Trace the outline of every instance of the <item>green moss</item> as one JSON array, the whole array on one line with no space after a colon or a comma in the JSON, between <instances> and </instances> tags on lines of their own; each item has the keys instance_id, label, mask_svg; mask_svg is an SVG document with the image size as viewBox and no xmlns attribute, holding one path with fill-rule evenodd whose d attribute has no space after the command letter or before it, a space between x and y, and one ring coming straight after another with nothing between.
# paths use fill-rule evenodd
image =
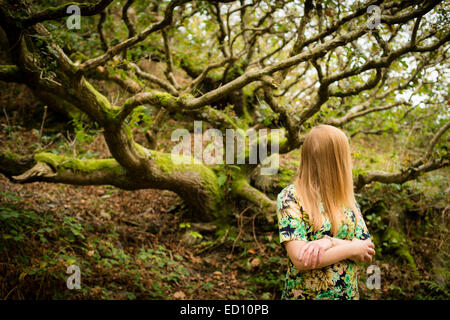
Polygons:
<instances>
[{"instance_id":1,"label":"green moss","mask_svg":"<svg viewBox=\"0 0 450 320\"><path fill-rule=\"evenodd\" d=\"M6 151L2 152L1 156L4 158L11 160L17 161L21 158L20 155L17 154L10 151Z\"/></svg>"},{"instance_id":2,"label":"green moss","mask_svg":"<svg viewBox=\"0 0 450 320\"><path fill-rule=\"evenodd\" d=\"M50 101L48 102L51 106L55 106L56 108L61 109L61 111L65 113L72 119L77 119L79 120L85 118L83 119L88 119L88 116L66 100L60 98L59 96L51 94L50 97Z\"/></svg>"},{"instance_id":3,"label":"green moss","mask_svg":"<svg viewBox=\"0 0 450 320\"><path fill-rule=\"evenodd\" d=\"M246 199L252 203L257 204L263 209L270 207L271 203L268 201L264 200L265 194L254 188L250 185L247 179L244 175L239 175L241 176L236 176L233 180L232 186L232 190L233 194L238 195L243 195Z\"/></svg>"},{"instance_id":4,"label":"green moss","mask_svg":"<svg viewBox=\"0 0 450 320\"><path fill-rule=\"evenodd\" d=\"M288 140L282 132L277 134L275 133L269 132L266 137L267 137L267 145L271 145L272 143L277 144L278 144L281 149L281 146L289 142L288 141ZM261 137L261 136L259 136L258 139L258 144Z\"/></svg>"},{"instance_id":5,"label":"green moss","mask_svg":"<svg viewBox=\"0 0 450 320\"><path fill-rule=\"evenodd\" d=\"M133 141L134 148L135 148L139 155L145 158L147 158L149 155L149 153L148 149L147 149L141 145Z\"/></svg>"},{"instance_id":6,"label":"green moss","mask_svg":"<svg viewBox=\"0 0 450 320\"><path fill-rule=\"evenodd\" d=\"M244 192L245 189L248 185L248 181L244 178L246 177L238 177L234 179L233 178L232 191L232 192L236 194L240 194Z\"/></svg>"},{"instance_id":7,"label":"green moss","mask_svg":"<svg viewBox=\"0 0 450 320\"><path fill-rule=\"evenodd\" d=\"M66 159L66 157L46 152L42 152L34 155L34 157L35 161L39 162L43 162L49 164L56 170L60 164L64 162Z\"/></svg>"},{"instance_id":8,"label":"green moss","mask_svg":"<svg viewBox=\"0 0 450 320\"><path fill-rule=\"evenodd\" d=\"M122 127L124 130L128 139L131 140L133 140L133 135L131 126L128 125L124 123L122 126Z\"/></svg>"},{"instance_id":9,"label":"green moss","mask_svg":"<svg viewBox=\"0 0 450 320\"><path fill-rule=\"evenodd\" d=\"M122 173L124 172L123 168L119 165L115 159L107 159L91 160L87 160L71 159L64 163L63 167L72 169L76 171L82 171L80 172L90 173L101 170L110 170L114 171L118 173Z\"/></svg>"},{"instance_id":10,"label":"green moss","mask_svg":"<svg viewBox=\"0 0 450 320\"><path fill-rule=\"evenodd\" d=\"M8 76L12 77L16 75L21 70L15 65L0 65L0 73L4 74L6 78L7 75Z\"/></svg>"},{"instance_id":11,"label":"green moss","mask_svg":"<svg viewBox=\"0 0 450 320\"><path fill-rule=\"evenodd\" d=\"M180 100L184 100L189 99L194 97L192 94L188 93L183 93L185 94L181 94L179 97Z\"/></svg>"},{"instance_id":12,"label":"green moss","mask_svg":"<svg viewBox=\"0 0 450 320\"><path fill-rule=\"evenodd\" d=\"M248 192L249 183L248 183L247 179L243 176L239 177L235 177L233 178L232 189L232 193L235 195L240 196L245 195L245 199L246 199L250 202L255 204L258 203L257 195L256 194L252 192Z\"/></svg>"},{"instance_id":13,"label":"green moss","mask_svg":"<svg viewBox=\"0 0 450 320\"><path fill-rule=\"evenodd\" d=\"M88 60L88 57L82 53L77 51L78 52L75 52L70 55L70 59L75 62L79 61L79 62L83 63L84 61Z\"/></svg>"},{"instance_id":14,"label":"green moss","mask_svg":"<svg viewBox=\"0 0 450 320\"><path fill-rule=\"evenodd\" d=\"M154 150L149 150L150 154L156 165L159 169L168 174L176 172L194 172L198 173L203 182L203 187L207 189L208 193L211 194L218 204L223 201L223 194L219 186L217 178L215 174L212 169L202 164L197 164L193 163L193 159L194 158L180 155L174 155L172 160L172 155L168 153L159 152ZM173 162L174 159L178 163Z\"/></svg>"},{"instance_id":15,"label":"green moss","mask_svg":"<svg viewBox=\"0 0 450 320\"><path fill-rule=\"evenodd\" d=\"M84 78L82 79L83 84L90 92L94 97L97 104L99 105L100 109L107 118L112 120L116 118L116 116L122 111L121 107L114 106L110 104L107 98L93 87L91 83Z\"/></svg>"},{"instance_id":16,"label":"green moss","mask_svg":"<svg viewBox=\"0 0 450 320\"><path fill-rule=\"evenodd\" d=\"M175 99L174 98L171 94L163 92L157 92L159 93L155 93L155 97L160 105L164 107L166 107L170 105Z\"/></svg>"}]
</instances>

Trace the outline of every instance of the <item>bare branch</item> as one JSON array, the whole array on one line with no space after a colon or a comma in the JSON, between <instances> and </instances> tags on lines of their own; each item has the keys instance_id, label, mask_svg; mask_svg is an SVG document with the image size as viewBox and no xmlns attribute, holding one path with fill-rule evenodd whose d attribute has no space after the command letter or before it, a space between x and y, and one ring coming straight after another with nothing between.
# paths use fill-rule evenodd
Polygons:
<instances>
[{"instance_id":1,"label":"bare branch","mask_svg":"<svg viewBox=\"0 0 450 320\"><path fill-rule=\"evenodd\" d=\"M154 32L162 29L166 26L172 23L173 12L176 7L185 3L189 2L189 0L174 0L170 2L165 11L164 19L161 21L153 24L148 27L138 34L114 46L109 48L106 53L95 58L90 59L84 62L79 66L78 71L79 74L83 74L92 69L103 64L123 50L128 48L142 41L147 38L150 34Z\"/></svg>"},{"instance_id":2,"label":"bare branch","mask_svg":"<svg viewBox=\"0 0 450 320\"><path fill-rule=\"evenodd\" d=\"M254 81L259 80L265 75L271 75L275 72L287 68L305 61L325 55L327 51L342 45L359 37L365 33L365 29L358 29L357 31L350 32L345 35L337 37L317 46L308 52L303 52L297 55L259 70L250 70L237 78L227 83L221 87L213 90L200 97L189 100L187 106L189 108L195 108L200 106L209 104L226 95L230 92L237 90Z\"/></svg>"},{"instance_id":3,"label":"bare branch","mask_svg":"<svg viewBox=\"0 0 450 320\"><path fill-rule=\"evenodd\" d=\"M166 118L169 112L165 109L161 108L154 119L152 124L152 128L146 132L145 133L146 138L149 145L150 149L155 149L157 145L157 135L161 126L163 122Z\"/></svg>"},{"instance_id":4,"label":"bare branch","mask_svg":"<svg viewBox=\"0 0 450 320\"><path fill-rule=\"evenodd\" d=\"M225 39L227 35L226 34L224 23L221 16L220 8L220 4L218 3L214 3L214 6L215 10L212 10L214 15L215 15L219 26L219 32L217 36L220 45L219 49L223 52L224 57L228 57L230 54L227 52L225 42L224 44L224 39Z\"/></svg>"},{"instance_id":5,"label":"bare branch","mask_svg":"<svg viewBox=\"0 0 450 320\"><path fill-rule=\"evenodd\" d=\"M128 38L129 38L133 37L136 33L136 30L128 15L128 11L131 6L135 0L128 0L125 4L122 10L122 18L128 30Z\"/></svg>"},{"instance_id":6,"label":"bare branch","mask_svg":"<svg viewBox=\"0 0 450 320\"><path fill-rule=\"evenodd\" d=\"M313 7L312 0L306 0L304 6L304 10L303 8L304 13L301 19L297 32L297 38L292 50L288 56L291 57L300 53L302 49L305 38L305 29L307 24L310 20ZM281 83L286 76L290 69L285 69L280 72L279 77L276 77L277 83Z\"/></svg>"},{"instance_id":7,"label":"bare branch","mask_svg":"<svg viewBox=\"0 0 450 320\"><path fill-rule=\"evenodd\" d=\"M338 73L329 77L325 80L329 83L335 82L340 80L346 78L356 75L371 69L382 68L386 68L395 60L409 52L426 52L435 50L450 40L450 32L447 32L444 36L433 44L426 46L420 47L416 46L412 46L411 43L395 51L390 52L389 54L378 59L371 60L362 65L362 66Z\"/></svg>"},{"instance_id":8,"label":"bare branch","mask_svg":"<svg viewBox=\"0 0 450 320\"><path fill-rule=\"evenodd\" d=\"M420 9L410 12L406 12L402 14L397 16L385 15L381 15L380 20L381 23L385 23L389 25L399 24L404 23L412 19L417 18L422 16L433 8L437 5L443 1L441 0L431 0L429 1L425 1L425 2Z\"/></svg>"},{"instance_id":9,"label":"bare branch","mask_svg":"<svg viewBox=\"0 0 450 320\"><path fill-rule=\"evenodd\" d=\"M381 68L377 68L379 69L376 69L376 73L375 77L373 77L368 81L362 85L358 86L355 86L351 89L346 90L348 91L334 90L330 90L330 96L342 97L346 97L356 95L362 92L363 91L371 89L375 87L380 81L383 73Z\"/></svg>"},{"instance_id":10,"label":"bare branch","mask_svg":"<svg viewBox=\"0 0 450 320\"><path fill-rule=\"evenodd\" d=\"M363 175L361 174L356 178L355 183L355 189L360 190L363 186L375 181L386 183L393 183L402 184L410 180L416 179L419 176L424 173L439 169L450 165L450 158L448 154L442 158L433 160L425 164L421 165L417 167L413 167L408 168L396 173L385 172L381 171L371 171L367 174Z\"/></svg>"},{"instance_id":11,"label":"bare branch","mask_svg":"<svg viewBox=\"0 0 450 320\"><path fill-rule=\"evenodd\" d=\"M55 8L49 8L34 14L26 18L22 18L21 21L22 26L25 28L29 27L35 24L49 20L53 20L69 16L71 13L67 12L67 8L72 5L75 5L79 7L81 12L80 12L82 16L90 16L98 14L104 10L113 0L101 0L95 4L89 3L71 3L65 4Z\"/></svg>"},{"instance_id":12,"label":"bare branch","mask_svg":"<svg viewBox=\"0 0 450 320\"><path fill-rule=\"evenodd\" d=\"M169 83L153 75L143 71L139 66L134 63L130 62L129 64L135 71L137 75L151 82L156 84L167 91L171 94L173 95L177 95L178 93L177 89L174 87Z\"/></svg>"},{"instance_id":13,"label":"bare branch","mask_svg":"<svg viewBox=\"0 0 450 320\"><path fill-rule=\"evenodd\" d=\"M394 108L395 107L402 105L410 105L410 104L404 101L400 101L393 103L376 107L363 110L364 111L356 112L349 112L344 116L340 118L336 119L330 119L324 122L328 124L336 126L340 126L353 120L356 118L361 117L370 113L377 112Z\"/></svg>"},{"instance_id":14,"label":"bare branch","mask_svg":"<svg viewBox=\"0 0 450 320\"><path fill-rule=\"evenodd\" d=\"M165 53L166 59L166 67L165 74L168 79L174 87L178 90L180 87L177 82L174 76L173 72L174 70L173 65L173 61L171 51L170 43L167 30L166 28L162 29L162 33L164 42Z\"/></svg>"},{"instance_id":15,"label":"bare branch","mask_svg":"<svg viewBox=\"0 0 450 320\"><path fill-rule=\"evenodd\" d=\"M298 132L298 128L294 119L290 113L288 109L280 105L279 104L274 97L272 89L269 86L265 85L263 87L265 100L269 105L273 111L280 114L279 120L285 125L288 133L288 142L294 145L298 145L299 141L297 140L299 139Z\"/></svg>"},{"instance_id":16,"label":"bare branch","mask_svg":"<svg viewBox=\"0 0 450 320\"><path fill-rule=\"evenodd\" d=\"M290 88L297 84L298 84L298 82L306 73L309 69L310 68L310 64L307 64L306 66L301 73L296 76L295 78L290 84L286 85L281 93L274 94L275 97L279 97L283 96L288 92Z\"/></svg>"},{"instance_id":17,"label":"bare branch","mask_svg":"<svg viewBox=\"0 0 450 320\"><path fill-rule=\"evenodd\" d=\"M445 125L441 127L431 140L430 143L427 148L425 153L420 159L415 162L414 162L413 166L415 167L427 162L431 155L435 146L444 133L450 128L450 121L448 121Z\"/></svg>"},{"instance_id":18,"label":"bare branch","mask_svg":"<svg viewBox=\"0 0 450 320\"><path fill-rule=\"evenodd\" d=\"M414 25L411 36L411 46L415 46L416 42L417 33L419 28L422 17L423 16L419 16L414 24Z\"/></svg>"},{"instance_id":19,"label":"bare branch","mask_svg":"<svg viewBox=\"0 0 450 320\"><path fill-rule=\"evenodd\" d=\"M124 74L120 74L115 73L111 74L108 69L100 66L95 69L95 72L89 75L94 78L108 80L113 81L125 90L131 93L136 93L140 92L143 88L134 80L127 76L124 76Z\"/></svg>"},{"instance_id":20,"label":"bare branch","mask_svg":"<svg viewBox=\"0 0 450 320\"><path fill-rule=\"evenodd\" d=\"M102 44L102 49L105 51L109 50L108 49L108 43L105 37L104 32L104 24L107 15L105 10L103 10L100 14L100 18L97 28L100 38L100 40Z\"/></svg>"},{"instance_id":21,"label":"bare branch","mask_svg":"<svg viewBox=\"0 0 450 320\"><path fill-rule=\"evenodd\" d=\"M350 21L367 13L368 7L372 5L380 5L384 0L373 0L375 1L370 1L365 4L354 12L344 17L333 25L328 28L322 32L306 40L299 46L297 50L301 50L307 46L320 40L332 34L345 24Z\"/></svg>"},{"instance_id":22,"label":"bare branch","mask_svg":"<svg viewBox=\"0 0 450 320\"><path fill-rule=\"evenodd\" d=\"M381 129L379 130L358 130L351 134L350 137L352 138L359 134L364 134L369 135L373 134L376 135L380 135L387 132L391 132L394 130L390 129Z\"/></svg>"}]
</instances>

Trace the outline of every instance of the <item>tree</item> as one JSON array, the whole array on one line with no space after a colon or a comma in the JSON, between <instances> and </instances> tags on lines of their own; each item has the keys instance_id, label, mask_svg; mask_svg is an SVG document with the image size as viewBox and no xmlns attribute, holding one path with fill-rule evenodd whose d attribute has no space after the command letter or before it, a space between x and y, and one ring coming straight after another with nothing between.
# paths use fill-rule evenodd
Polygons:
<instances>
[{"instance_id":1,"label":"tree","mask_svg":"<svg viewBox=\"0 0 450 320\"><path fill-rule=\"evenodd\" d=\"M344 4L339 1L244 1L191 1L183 0L161 1L125 1L101 0L94 3L72 3L51 7L31 5L26 1L1 0L0 5L0 26L5 38L8 62L0 66L0 81L24 83L45 103L63 110L70 116L82 113L101 127L112 159L81 159L39 150L32 155L22 156L3 150L0 156L0 171L12 180L23 183L37 181L84 185L110 184L124 189L155 188L174 191L188 204L197 217L208 219L226 216L227 207L220 170L231 173L226 177L233 199L244 199L263 212L269 221L273 221L276 202L252 183L261 165L248 163L248 145L245 164L215 166L175 163L170 154L157 150L158 126L170 117L201 120L222 131L232 127L243 136L250 129L268 128L267 140L275 139L272 129L281 129L284 134L279 141L279 153L287 153L301 147L305 132L317 123L326 123L341 127L354 135L387 131L400 135L408 131L419 115L427 115L428 122L421 127L422 139L417 139L417 146L424 148L423 156L408 162L397 172L355 172L355 185L357 190L374 181L401 184L422 174L449 165L447 148L437 148L450 125L445 106L448 100L448 83L443 75L448 67L448 5L440 1L367 1ZM149 143L145 146L134 141L135 122L129 120L143 109L159 110L151 118L153 127L147 132ZM72 15L68 5L79 7L82 22L95 32L82 36L90 40L81 44L78 33L67 29L64 18ZM120 84L127 96L118 106L95 87L97 78ZM143 70L136 61L149 58L156 59L165 64L164 79ZM188 77L187 83L179 83L174 74L182 69ZM430 74L437 74L441 83L432 83ZM108 40L107 33L123 40ZM417 102L420 95L428 97Z\"/></svg>"}]
</instances>

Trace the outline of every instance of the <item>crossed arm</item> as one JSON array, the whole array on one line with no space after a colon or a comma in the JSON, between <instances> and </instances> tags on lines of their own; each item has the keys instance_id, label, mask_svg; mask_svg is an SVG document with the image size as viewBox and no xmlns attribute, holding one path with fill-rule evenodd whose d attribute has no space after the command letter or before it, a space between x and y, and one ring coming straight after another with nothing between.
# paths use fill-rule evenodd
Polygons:
<instances>
[{"instance_id":1,"label":"crossed arm","mask_svg":"<svg viewBox=\"0 0 450 320\"><path fill-rule=\"evenodd\" d=\"M360 262L368 262L372 260L372 256L375 254L374 245L370 239L362 240L355 238L352 240L345 240L327 237L322 239L311 241L293 240L285 242L285 246L288 253L289 257L296 268L301 271L324 267L346 259L349 259Z\"/></svg>"}]
</instances>

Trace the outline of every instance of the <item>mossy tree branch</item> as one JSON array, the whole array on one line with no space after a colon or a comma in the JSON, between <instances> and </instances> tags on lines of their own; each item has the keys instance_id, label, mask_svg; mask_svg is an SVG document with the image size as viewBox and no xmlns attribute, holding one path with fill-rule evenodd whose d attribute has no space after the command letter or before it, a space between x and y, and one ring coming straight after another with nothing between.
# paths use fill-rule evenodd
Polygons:
<instances>
[{"instance_id":1,"label":"mossy tree branch","mask_svg":"<svg viewBox=\"0 0 450 320\"><path fill-rule=\"evenodd\" d=\"M265 27L265 20L271 18L268 13L259 20L264 25L248 26L236 34L248 40L241 54L247 53L247 61L242 61L233 52L233 43L238 36L222 40L224 56L204 68L194 65L193 60L181 59L181 67L191 72L193 80L184 92L170 77L176 66L166 30L163 34L166 50L159 50L167 57L169 81L164 81L137 68L136 73L159 86L161 90L148 90L135 81L138 86L131 86L108 72L105 64L114 57L146 39L150 35L172 25L176 9L189 1L177 0L168 3L163 18L139 32L130 32L128 39L107 49L105 53L97 57L83 59L79 64L66 57L64 51L51 41L47 30L38 22L60 17L65 5L54 10L50 8L18 21L6 8L0 5L0 25L7 33L11 65L0 67L0 79L23 81L35 91L43 92L56 101L60 98L64 109L74 106L100 124L113 159L88 161L47 154L35 155L33 164L40 166L29 168L29 162L16 162L10 157L4 162L15 166L15 176L24 181L31 180L68 183L107 184L123 182L121 188L155 188L173 190L201 214L207 215L219 211L223 204L223 191L219 188L216 175L208 166L174 162L170 154L147 149L133 141L133 133L125 120L138 105L150 104L160 108L161 119L169 112L179 115L191 114L196 118L202 117L212 123L219 122L221 129L230 126L238 130L245 129L251 121L243 124L216 107L230 101L237 101L236 106L244 106L251 94L242 92L247 85L260 80L268 104L279 116L281 126L287 130L288 137L280 142L280 154L300 147L303 141L301 135L307 121L315 121L315 116L332 95L340 98L355 97L363 91L374 89L386 80L383 71L406 54L430 52L439 48L449 40L449 32L438 33L437 40L428 45L421 44L437 32L419 33L420 17L434 8L440 1L431 0L417 6L408 7L408 1L385 2L381 1L369 1L355 11L324 30L323 20L319 20L319 33L307 39L305 31L314 12L312 1L305 1L305 14L300 23L294 48L286 58L266 66L260 58L265 56L262 51L255 63L250 61L258 44L257 38L262 30L273 35L273 30ZM362 63L348 64L331 74L325 68L322 58L344 46L354 48L354 42L368 34L367 26L359 20L370 4L381 4L388 14L382 16L382 23L403 24L415 19L412 40L390 49L391 42L382 40L378 42L384 51L380 57L371 57ZM312 97L295 114L288 111L279 95L272 93L281 85L272 79L276 72L286 75L290 69L304 62L315 66L319 87L311 87ZM355 180L358 188L373 181L394 182L401 183L429 171L448 165L448 157L429 161L427 151L424 162L397 173L372 172ZM251 171L257 166L247 165L246 174L235 177L232 187L233 193L237 198L247 199L265 213L268 220L275 211L274 202L248 182ZM122 106L115 106L86 79L98 70L102 77L118 82L131 94ZM341 80L347 80L375 70L375 76L363 85L341 91L331 87L334 82L339 87ZM372 108L353 109L341 118L335 119L339 125L370 112L384 110L383 106ZM46 42L45 51L36 50L33 44L36 34ZM232 11L228 9L227 20L223 25L223 35L231 35L229 20ZM96 11L85 11L94 14L102 12L109 1L98 1ZM47 72L48 60L56 63L57 68ZM195 90L208 88L200 96L189 90ZM25 11L30 8L23 1L18 3ZM210 71L224 67L222 75ZM218 9L215 14L218 20L222 18ZM30 25L22 29L19 22ZM278 10L275 4L268 12ZM20 175L19 168L28 174ZM126 7L133 2L127 0ZM238 98L231 99L237 92ZM275 24L273 19L268 25Z\"/></svg>"},{"instance_id":2,"label":"mossy tree branch","mask_svg":"<svg viewBox=\"0 0 450 320\"><path fill-rule=\"evenodd\" d=\"M125 190L133 190L150 188L174 191L181 196L193 211L204 214L201 218L205 219L217 217L221 214L226 214L222 209L223 196L219 188L216 175L211 169L201 164L187 164L183 163L177 164L172 161L171 154L147 150L140 146L150 160L147 164L148 168L145 174L138 174L123 167L114 159L81 159L45 152L38 153L31 156L23 156L7 151L0 151L0 172L15 182L28 183L40 181L44 182L80 185L112 185ZM193 159L183 159L188 162Z\"/></svg>"},{"instance_id":3,"label":"mossy tree branch","mask_svg":"<svg viewBox=\"0 0 450 320\"><path fill-rule=\"evenodd\" d=\"M159 22L154 23L139 33L116 45L109 48L104 54L86 61L81 64L78 69L78 74L84 74L89 71L103 64L112 58L119 53L129 48L146 39L148 36L156 31L160 30L172 23L173 12L176 7L188 2L190 0L174 0L170 2L165 11L164 18Z\"/></svg>"},{"instance_id":4,"label":"mossy tree branch","mask_svg":"<svg viewBox=\"0 0 450 320\"><path fill-rule=\"evenodd\" d=\"M0 81L11 82L21 83L24 82L23 76L21 73L19 68L15 65L0 65Z\"/></svg>"}]
</instances>

